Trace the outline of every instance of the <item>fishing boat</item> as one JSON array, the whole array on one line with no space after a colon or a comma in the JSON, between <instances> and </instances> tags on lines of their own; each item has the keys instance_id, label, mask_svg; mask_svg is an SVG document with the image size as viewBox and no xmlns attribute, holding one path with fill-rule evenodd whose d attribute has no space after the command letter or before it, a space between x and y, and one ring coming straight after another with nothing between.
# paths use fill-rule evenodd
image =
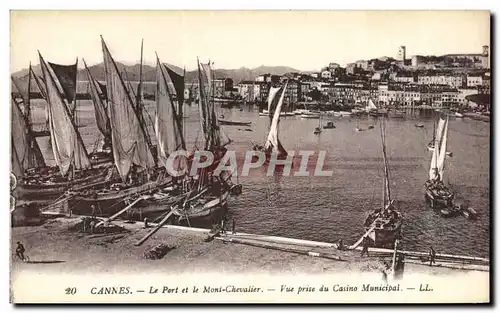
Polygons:
<instances>
[{"instance_id":1,"label":"fishing boat","mask_svg":"<svg viewBox=\"0 0 500 313\"><path fill-rule=\"evenodd\" d=\"M365 220L364 225L365 230L368 234L368 238L370 238L373 246L383 248L393 248L395 243L396 239L400 238L401 227L403 222L403 218L397 207L394 199L391 199L390 185L390 181L388 163L386 151L385 119L382 119L381 124L382 152L384 165L383 190L383 200L382 207L374 210L370 212Z\"/></svg>"},{"instance_id":2,"label":"fishing boat","mask_svg":"<svg viewBox=\"0 0 500 313\"><path fill-rule=\"evenodd\" d=\"M274 108L274 114L272 118L270 126L268 135L264 146L254 145L253 150L264 152L266 156L266 163L269 163L272 154L276 155L277 159L286 159L288 155L287 151L283 147L278 137L279 129L279 122L280 118L281 108L283 104L285 94L288 83L288 80L284 86L278 87L271 87L268 98L268 106Z\"/></svg>"},{"instance_id":3,"label":"fishing boat","mask_svg":"<svg viewBox=\"0 0 500 313\"><path fill-rule=\"evenodd\" d=\"M416 122L415 127L419 128L423 128L424 126L425 125L421 123L417 123Z\"/></svg>"},{"instance_id":4,"label":"fishing boat","mask_svg":"<svg viewBox=\"0 0 500 313\"><path fill-rule=\"evenodd\" d=\"M454 192L449 187L444 184L443 177L446 152L448 125L448 118L445 120L441 118L439 122L436 134L435 143L436 149L433 150L429 172L429 179L424 183L426 200L430 203L432 208L441 208L443 207L448 208L453 207Z\"/></svg>"},{"instance_id":5,"label":"fishing boat","mask_svg":"<svg viewBox=\"0 0 500 313\"><path fill-rule=\"evenodd\" d=\"M336 128L336 127L332 121L328 121L324 126L323 124L323 129L332 129Z\"/></svg>"},{"instance_id":6,"label":"fishing boat","mask_svg":"<svg viewBox=\"0 0 500 313\"><path fill-rule=\"evenodd\" d=\"M193 225L202 226L206 226L214 224L215 221L221 220L228 210L228 201L230 193L229 191L225 191L219 196L212 195L201 197L188 201L187 204L174 206L172 209L174 217L172 223L178 225L183 225L192 227Z\"/></svg>"},{"instance_id":7,"label":"fishing boat","mask_svg":"<svg viewBox=\"0 0 500 313\"><path fill-rule=\"evenodd\" d=\"M250 126L252 122L245 122L235 121L231 121L220 119L219 120L220 125L237 126Z\"/></svg>"},{"instance_id":8,"label":"fishing boat","mask_svg":"<svg viewBox=\"0 0 500 313\"><path fill-rule=\"evenodd\" d=\"M70 113L71 106L68 105L67 96L62 95L63 90L61 86L65 86L62 74L56 74L61 69L54 70L51 63L47 63L39 53L44 85L43 89L46 96L50 135L55 162L59 172L49 169L26 171L26 166L21 164L26 174L21 174L18 185L15 192L16 196L23 200L44 201L62 196L69 188L80 189L113 179L113 172L105 168L93 168L92 164L74 120ZM27 151L36 155L38 166L41 165L40 158L42 153L34 152L39 149L33 140L27 120L22 118L18 107L14 106L13 119L21 122L17 127L13 127L13 151L13 159L19 158L22 163ZM18 131L22 129L27 130L23 140L19 142L20 135ZM33 147L27 150L17 146L29 144Z\"/></svg>"},{"instance_id":9,"label":"fishing boat","mask_svg":"<svg viewBox=\"0 0 500 313\"><path fill-rule=\"evenodd\" d=\"M142 115L141 78L138 87L135 103L132 99L132 92L127 88L115 62L111 55L103 38L101 37L106 83L109 102L107 108L110 124L114 164L121 179L121 183L108 184L103 188L90 189L70 194L68 201L74 212L88 212L93 204L104 215L111 214L122 209L127 205L127 201L131 196L153 191L163 188L172 183L172 179L164 169L158 166L159 153L158 149L154 149L147 131L144 118ZM141 68L142 66L142 50L141 52Z\"/></svg>"}]
</instances>

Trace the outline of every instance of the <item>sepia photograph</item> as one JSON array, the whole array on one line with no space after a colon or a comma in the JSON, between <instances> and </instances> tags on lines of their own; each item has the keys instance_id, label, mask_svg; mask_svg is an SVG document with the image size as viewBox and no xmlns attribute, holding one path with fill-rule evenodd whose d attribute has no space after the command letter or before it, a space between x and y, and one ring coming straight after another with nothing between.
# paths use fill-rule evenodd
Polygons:
<instances>
[{"instance_id":1,"label":"sepia photograph","mask_svg":"<svg viewBox=\"0 0 500 313\"><path fill-rule=\"evenodd\" d=\"M77 11L10 10L10 302L15 304L48 303L490 303L491 209L491 72L490 11L467 10L457 11L334 11L270 11Z\"/></svg>"}]
</instances>

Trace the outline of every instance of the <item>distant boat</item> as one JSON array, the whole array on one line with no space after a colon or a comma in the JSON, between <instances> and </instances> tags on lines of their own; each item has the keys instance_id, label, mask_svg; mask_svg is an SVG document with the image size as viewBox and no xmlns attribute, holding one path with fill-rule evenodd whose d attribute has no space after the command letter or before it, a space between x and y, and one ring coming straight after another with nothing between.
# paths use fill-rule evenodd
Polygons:
<instances>
[{"instance_id":1,"label":"distant boat","mask_svg":"<svg viewBox=\"0 0 500 313\"><path fill-rule=\"evenodd\" d=\"M332 121L330 121L326 123L323 127L323 129L332 129L336 128L336 127Z\"/></svg>"},{"instance_id":2,"label":"distant boat","mask_svg":"<svg viewBox=\"0 0 500 313\"><path fill-rule=\"evenodd\" d=\"M315 128L314 133L315 134L320 134L322 132L321 127L321 114L320 114L318 122L318 126Z\"/></svg>"},{"instance_id":3,"label":"distant boat","mask_svg":"<svg viewBox=\"0 0 500 313\"><path fill-rule=\"evenodd\" d=\"M415 126L415 127L422 128L424 127L424 124L420 123L416 123Z\"/></svg>"},{"instance_id":4,"label":"distant boat","mask_svg":"<svg viewBox=\"0 0 500 313\"><path fill-rule=\"evenodd\" d=\"M235 121L231 121L220 119L219 120L220 125L237 126L250 126L251 124L251 122L245 122Z\"/></svg>"},{"instance_id":5,"label":"distant boat","mask_svg":"<svg viewBox=\"0 0 500 313\"><path fill-rule=\"evenodd\" d=\"M462 118L464 115L458 112L455 112L455 117L457 117Z\"/></svg>"}]
</instances>

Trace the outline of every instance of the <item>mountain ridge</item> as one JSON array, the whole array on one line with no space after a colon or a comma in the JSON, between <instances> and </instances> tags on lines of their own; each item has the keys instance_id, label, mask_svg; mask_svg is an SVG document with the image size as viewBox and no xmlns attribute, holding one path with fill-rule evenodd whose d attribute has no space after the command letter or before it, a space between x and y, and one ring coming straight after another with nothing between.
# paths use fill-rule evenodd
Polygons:
<instances>
[{"instance_id":1,"label":"mountain ridge","mask_svg":"<svg viewBox=\"0 0 500 313\"><path fill-rule=\"evenodd\" d=\"M232 78L234 83L237 84L241 81L249 80L253 80L258 76L264 74L281 75L292 72L301 72L289 66L268 66L262 65L253 69L242 67L238 69L214 69L214 74L216 78ZM140 73L140 64L126 65L121 62L116 62L118 68L124 80L133 81L138 81ZM87 67L94 78L100 81L105 81L105 76L104 65L102 62ZM143 64L142 70L144 82L154 82L156 79L156 67ZM26 68L10 74L15 78L19 80L27 80L28 72L28 68ZM186 82L189 83L197 80L198 74L196 69L191 71L186 71ZM87 81L87 74L85 68L78 68L77 81ZM183 74L183 69L171 64L163 63L179 74ZM34 71L37 75L41 75L40 64L32 66Z\"/></svg>"}]
</instances>

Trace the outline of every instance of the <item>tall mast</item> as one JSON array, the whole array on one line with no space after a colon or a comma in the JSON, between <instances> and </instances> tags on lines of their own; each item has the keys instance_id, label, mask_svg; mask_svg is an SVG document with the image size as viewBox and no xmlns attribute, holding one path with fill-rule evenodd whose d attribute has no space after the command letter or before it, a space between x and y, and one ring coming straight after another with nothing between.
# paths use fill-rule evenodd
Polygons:
<instances>
[{"instance_id":1,"label":"tall mast","mask_svg":"<svg viewBox=\"0 0 500 313\"><path fill-rule=\"evenodd\" d=\"M27 96L25 106L25 114L28 124L28 128L31 129L31 116L30 99L31 81L31 74L32 70L31 65L31 61L29 64L28 84Z\"/></svg>"},{"instance_id":2,"label":"tall mast","mask_svg":"<svg viewBox=\"0 0 500 313\"><path fill-rule=\"evenodd\" d=\"M142 108L141 104L142 92L142 77L143 57L143 38L141 41L141 51L140 64L139 83L137 88L136 99L136 107L139 113L140 111L141 115L142 117Z\"/></svg>"},{"instance_id":3,"label":"tall mast","mask_svg":"<svg viewBox=\"0 0 500 313\"><path fill-rule=\"evenodd\" d=\"M386 152L386 144L385 123L385 118L382 118L380 125L381 129L382 149L383 154L384 170L384 194L383 192L384 197L383 198L384 204L383 208L385 209L386 204L391 201L390 188L390 183L389 179L388 166Z\"/></svg>"}]
</instances>

